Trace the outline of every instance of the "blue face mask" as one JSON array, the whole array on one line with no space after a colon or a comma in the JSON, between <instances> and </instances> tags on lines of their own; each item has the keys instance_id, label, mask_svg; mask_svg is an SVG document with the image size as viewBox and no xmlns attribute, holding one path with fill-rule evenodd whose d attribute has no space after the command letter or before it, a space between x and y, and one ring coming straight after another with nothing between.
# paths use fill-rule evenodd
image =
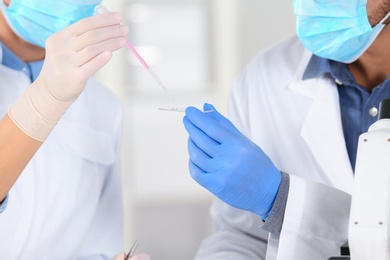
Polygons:
<instances>
[{"instance_id":1,"label":"blue face mask","mask_svg":"<svg viewBox=\"0 0 390 260\"><path fill-rule=\"evenodd\" d=\"M369 47L380 33L384 27L383 23L388 17L390 13L378 24L373 29L370 25L366 9L367 0L294 0L293 6L296 17L297 34L304 46L314 54L321 57L345 63L351 63L358 59Z\"/></svg>"},{"instance_id":2,"label":"blue face mask","mask_svg":"<svg viewBox=\"0 0 390 260\"><path fill-rule=\"evenodd\" d=\"M67 27L77 21L93 15L95 6L101 3L101 0L12 0L9 7L2 6L1 8L8 23L15 33L20 37L26 41L37 46L44 47L46 39L54 33Z\"/></svg>"}]
</instances>

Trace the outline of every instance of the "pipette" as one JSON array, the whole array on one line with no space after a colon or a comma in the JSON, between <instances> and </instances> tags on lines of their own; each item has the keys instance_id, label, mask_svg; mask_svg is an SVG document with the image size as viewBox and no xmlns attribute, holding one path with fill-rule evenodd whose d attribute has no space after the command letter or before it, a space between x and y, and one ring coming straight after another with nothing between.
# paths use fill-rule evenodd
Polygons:
<instances>
[{"instance_id":1,"label":"pipette","mask_svg":"<svg viewBox=\"0 0 390 260\"><path fill-rule=\"evenodd\" d=\"M157 84L165 90L166 90L166 87L155 73L145 61L132 44L126 39L126 46L134 55L139 61L142 65L149 73L153 79L157 82ZM95 7L94 14L99 14L109 12L105 7L101 5L98 5Z\"/></svg>"}]
</instances>

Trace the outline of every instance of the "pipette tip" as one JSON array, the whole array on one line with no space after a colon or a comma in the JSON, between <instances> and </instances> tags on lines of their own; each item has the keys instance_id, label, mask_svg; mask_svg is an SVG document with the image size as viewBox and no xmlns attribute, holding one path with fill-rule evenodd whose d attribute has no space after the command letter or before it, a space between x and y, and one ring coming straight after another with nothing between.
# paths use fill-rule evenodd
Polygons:
<instances>
[{"instance_id":1,"label":"pipette tip","mask_svg":"<svg viewBox=\"0 0 390 260\"><path fill-rule=\"evenodd\" d=\"M148 71L149 73L152 77L158 84L160 86L165 90L166 90L166 88L164 84L162 82L150 67L149 67Z\"/></svg>"}]
</instances>

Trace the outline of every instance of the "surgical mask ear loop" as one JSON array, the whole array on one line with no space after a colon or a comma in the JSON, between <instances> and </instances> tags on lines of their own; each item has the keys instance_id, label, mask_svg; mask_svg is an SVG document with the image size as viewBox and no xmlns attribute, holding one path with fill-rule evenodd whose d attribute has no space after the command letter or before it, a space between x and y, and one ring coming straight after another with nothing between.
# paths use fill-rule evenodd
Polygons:
<instances>
[{"instance_id":1,"label":"surgical mask ear loop","mask_svg":"<svg viewBox=\"0 0 390 260\"><path fill-rule=\"evenodd\" d=\"M381 24L385 24L384 23L390 16L390 12L388 13L387 14L378 24L383 25Z\"/></svg>"}]
</instances>

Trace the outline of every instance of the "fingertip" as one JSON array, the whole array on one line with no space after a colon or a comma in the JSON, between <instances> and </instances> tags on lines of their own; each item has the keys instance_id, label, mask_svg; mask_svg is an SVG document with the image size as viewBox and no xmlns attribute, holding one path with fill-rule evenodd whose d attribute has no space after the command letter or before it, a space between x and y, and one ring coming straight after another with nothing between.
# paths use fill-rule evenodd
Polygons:
<instances>
[{"instance_id":1,"label":"fingertip","mask_svg":"<svg viewBox=\"0 0 390 260\"><path fill-rule=\"evenodd\" d=\"M203 107L203 110L206 111L212 110L216 111L215 107L211 104L207 103L205 103Z\"/></svg>"},{"instance_id":2,"label":"fingertip","mask_svg":"<svg viewBox=\"0 0 390 260\"><path fill-rule=\"evenodd\" d=\"M101 58L105 60L105 59L110 60L112 58L113 54L111 51L105 51L101 53Z\"/></svg>"},{"instance_id":3,"label":"fingertip","mask_svg":"<svg viewBox=\"0 0 390 260\"><path fill-rule=\"evenodd\" d=\"M187 116L187 114L190 108L190 106L188 107L186 107L185 111L184 111Z\"/></svg>"},{"instance_id":4,"label":"fingertip","mask_svg":"<svg viewBox=\"0 0 390 260\"><path fill-rule=\"evenodd\" d=\"M110 13L106 13L106 15L111 17L111 18L114 22L119 23L123 21L124 19L124 17L122 13L116 12L108 12Z\"/></svg>"},{"instance_id":5,"label":"fingertip","mask_svg":"<svg viewBox=\"0 0 390 260\"><path fill-rule=\"evenodd\" d=\"M185 125L189 123L190 121L187 115L186 114L183 118L183 122Z\"/></svg>"},{"instance_id":6,"label":"fingertip","mask_svg":"<svg viewBox=\"0 0 390 260\"><path fill-rule=\"evenodd\" d=\"M122 14L118 12L103 12L99 13L95 13L92 17L94 19L99 19L102 23L107 24L105 23L112 24L121 24L119 23L123 22L124 18L123 14ZM99 18L94 18L97 17Z\"/></svg>"},{"instance_id":7,"label":"fingertip","mask_svg":"<svg viewBox=\"0 0 390 260\"><path fill-rule=\"evenodd\" d=\"M185 126L186 129L187 124L188 126L189 120L187 116L184 116L182 121L184 126Z\"/></svg>"},{"instance_id":8,"label":"fingertip","mask_svg":"<svg viewBox=\"0 0 390 260\"><path fill-rule=\"evenodd\" d=\"M190 106L186 108L185 111L186 116L188 116L188 118L190 121L192 121L190 120L194 118L194 116L201 114L203 114L203 112L197 108L192 106Z\"/></svg>"},{"instance_id":9,"label":"fingertip","mask_svg":"<svg viewBox=\"0 0 390 260\"><path fill-rule=\"evenodd\" d=\"M188 106L185 110L186 115L187 114L190 113L195 110L196 110L198 109L192 106Z\"/></svg>"}]
</instances>

